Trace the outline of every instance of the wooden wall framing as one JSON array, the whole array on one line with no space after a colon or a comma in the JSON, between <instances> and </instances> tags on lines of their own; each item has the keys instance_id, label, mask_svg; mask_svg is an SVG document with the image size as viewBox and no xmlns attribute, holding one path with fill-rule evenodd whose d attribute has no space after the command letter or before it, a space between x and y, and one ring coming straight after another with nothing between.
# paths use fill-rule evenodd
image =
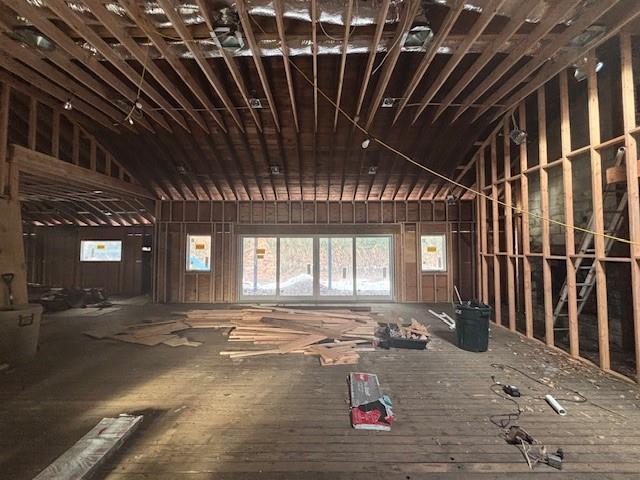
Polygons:
<instances>
[{"instance_id":1,"label":"wooden wall framing","mask_svg":"<svg viewBox=\"0 0 640 480\"><path fill-rule=\"evenodd\" d=\"M616 374L611 362L607 278L607 267L616 264L629 265L632 297L636 374L631 376L637 381L640 377L640 209L638 197L638 160L637 137L640 132L637 122L636 89L640 79L637 72L634 79L631 32L624 32L609 42L609 48L618 49L620 61L619 80L616 72L610 73L618 83L619 97L598 87L598 75L595 69L596 51L587 54L586 103L587 126L574 124L579 120L571 117L570 88L577 88L572 69L565 70L518 105L513 113L517 126L528 132L526 121L535 115L538 131L519 147L510 142L509 133L513 125L511 117L504 118L501 128L492 133L475 156L477 187L484 195L477 198L478 232L479 298L493 305L495 322L501 325L502 293L507 294L508 328L544 342L549 347L566 352L574 358L593 362L606 371ZM618 184L619 195L628 195L627 218L629 239L628 254L610 254L605 248L607 242L608 224L604 219L608 211L602 191L607 185L603 169L603 157L612 158L619 147L625 147L626 151L622 166L617 169L623 172L625 181ZM580 284L576 284L577 265L587 259L595 263L595 287L591 296L595 300L598 358L588 358L582 353L578 310ZM591 189L592 228L595 232L593 252L576 252L576 239L580 239L583 232L575 229L574 193L584 189ZM558 328L554 312L557 285L553 286L552 266L555 262L566 267L567 317L566 328ZM563 230L564 252L551 251L551 227L559 228L550 221L550 194L552 202L562 201ZM532 267L541 264L543 298L542 319L538 308L537 329L542 325L545 331L534 333L535 304L532 291ZM603 139L601 134L602 108L606 111L622 111L623 133ZM579 157L587 161L591 179L589 184L575 184L573 164ZM557 118L549 116L546 94L552 82L556 82L560 101ZM553 169L562 173L560 198L554 198L549 189L549 172ZM540 222L541 250L533 252L530 246L532 221ZM573 127L587 129L586 145L572 147L572 131ZM554 132L560 153L558 158L549 158L551 148L547 136L549 131ZM522 287L521 326L517 327L517 315L513 295ZM540 186L532 193L539 196L539 207L531 208L531 181ZM521 264L520 286L514 286L514 268ZM557 332L567 330L567 344L558 345ZM519 156L519 167L514 174L511 155L516 150ZM501 285L501 265L507 265L507 286ZM500 157L496 157L498 141L504 142ZM532 165L528 154L537 155L537 164ZM514 252L514 238L521 242L518 252ZM486 165L488 147L491 165ZM526 111L533 106L535 114ZM505 196L500 201L498 192ZM489 280L493 274L493 285Z\"/></svg>"},{"instance_id":2,"label":"wooden wall framing","mask_svg":"<svg viewBox=\"0 0 640 480\"><path fill-rule=\"evenodd\" d=\"M475 236L473 202L461 201L451 205L441 201L405 202L215 202L173 201L157 203L156 239L154 300L160 302L228 303L237 301L237 253L238 235L250 233L306 233L310 234L369 233L390 233L394 234L395 300L406 302L451 302L455 282L464 296L472 297L475 290L474 258L475 252ZM420 235L442 233L447 236L448 267L446 272L422 272L420 261ZM187 272L185 268L186 256L186 238L188 234L212 235L212 272Z\"/></svg>"}]
</instances>

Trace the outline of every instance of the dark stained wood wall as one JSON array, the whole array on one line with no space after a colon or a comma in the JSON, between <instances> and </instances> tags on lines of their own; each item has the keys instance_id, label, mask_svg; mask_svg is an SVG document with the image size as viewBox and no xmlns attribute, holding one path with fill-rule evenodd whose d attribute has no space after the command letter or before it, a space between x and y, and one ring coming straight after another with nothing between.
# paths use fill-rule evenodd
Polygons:
<instances>
[{"instance_id":1,"label":"dark stained wood wall","mask_svg":"<svg viewBox=\"0 0 640 480\"><path fill-rule=\"evenodd\" d=\"M154 300L164 303L230 303L238 300L237 281L238 268L236 252L239 234L356 234L377 233L394 234L395 300L399 302L450 302L453 296L453 285L457 285L464 298L472 298L475 286L474 239L475 231L473 202L462 201L450 206L443 201L411 202L173 202L158 202L157 210ZM420 234L443 233L447 234L448 270L442 273L422 273L420 269ZM186 237L190 234L212 235L212 272L186 272Z\"/></svg>"},{"instance_id":2,"label":"dark stained wood wall","mask_svg":"<svg viewBox=\"0 0 640 480\"><path fill-rule=\"evenodd\" d=\"M27 273L29 282L59 287L104 288L108 295L138 295L142 293L142 248L145 235L152 235L152 229L141 227L68 227L32 227L25 230L24 241L27 260ZM80 240L121 240L123 244L122 262L80 262Z\"/></svg>"}]
</instances>

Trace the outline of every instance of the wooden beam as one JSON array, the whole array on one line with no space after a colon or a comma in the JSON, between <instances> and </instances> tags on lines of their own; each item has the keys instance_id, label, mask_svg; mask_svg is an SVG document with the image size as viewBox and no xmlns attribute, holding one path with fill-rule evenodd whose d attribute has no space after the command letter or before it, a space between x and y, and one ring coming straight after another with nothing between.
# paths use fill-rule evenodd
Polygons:
<instances>
[{"instance_id":1,"label":"wooden beam","mask_svg":"<svg viewBox=\"0 0 640 480\"><path fill-rule=\"evenodd\" d=\"M342 46L342 51L339 70L338 81L338 85L336 99L336 106L335 110L333 130L336 131L340 109L345 69L347 57L348 42L351 31L351 22L353 10L353 0L348 0L344 17L344 36Z\"/></svg>"},{"instance_id":2,"label":"wooden beam","mask_svg":"<svg viewBox=\"0 0 640 480\"><path fill-rule=\"evenodd\" d=\"M549 207L548 173L545 167L548 162L547 129L546 112L546 98L544 86L537 91L538 136L538 159L540 167L539 171L540 185L540 209L542 218L541 226L543 273L544 325L545 323L545 341L547 345L555 345L554 334L554 327L552 285L551 267L549 262L549 258L551 254L550 247L550 227L548 219L550 214Z\"/></svg>"},{"instance_id":3,"label":"wooden beam","mask_svg":"<svg viewBox=\"0 0 640 480\"><path fill-rule=\"evenodd\" d=\"M251 105L249 95L241 72L233 56L224 48L215 32L215 25L210 14L211 12L206 3L206 0L196 0L211 34L211 38L214 42L226 64L247 108L254 121L259 132L262 132L263 128L261 120L255 109Z\"/></svg>"},{"instance_id":4,"label":"wooden beam","mask_svg":"<svg viewBox=\"0 0 640 480\"><path fill-rule=\"evenodd\" d=\"M515 277L514 261L518 261L514 257L514 241L512 198L512 188L511 181L507 180L511 175L511 159L509 129L510 131L510 121L507 117L503 123L503 127L502 131L503 135L504 175L505 182L504 187L505 196L504 200L505 206L504 206L505 228L504 226L506 255L507 277L508 320L509 329L516 332Z\"/></svg>"},{"instance_id":5,"label":"wooden beam","mask_svg":"<svg viewBox=\"0 0 640 480\"><path fill-rule=\"evenodd\" d=\"M14 162L18 169L32 175L39 175L51 179L59 179L76 184L86 185L98 188L102 187L109 190L137 197L152 199L157 198L141 186L125 182L55 158L18 145L10 145L10 160Z\"/></svg>"},{"instance_id":6,"label":"wooden beam","mask_svg":"<svg viewBox=\"0 0 640 480\"><path fill-rule=\"evenodd\" d=\"M55 42L57 46L64 50L77 60L130 101L134 101L137 96L137 92L127 85L101 63L98 58L90 54L75 42L64 32L58 28L46 18L42 10L20 0L3 0L5 4L12 8L15 12L25 18L50 39ZM164 118L149 105L145 100L141 100L144 110L148 116L171 133L171 128ZM107 45L100 38L100 44Z\"/></svg>"},{"instance_id":7,"label":"wooden beam","mask_svg":"<svg viewBox=\"0 0 640 480\"><path fill-rule=\"evenodd\" d=\"M153 61L151 57L151 47L143 47L131 37L129 33L125 28L116 18L113 13L107 10L103 2L96 0L85 0L84 2L89 8L91 12L122 45L146 70L158 83L187 113L204 131L208 133L208 129L199 112L195 111L193 106L190 102L164 73ZM56 4L63 0L55 0ZM185 128L189 131L188 124Z\"/></svg>"},{"instance_id":8,"label":"wooden beam","mask_svg":"<svg viewBox=\"0 0 640 480\"><path fill-rule=\"evenodd\" d=\"M485 304L489 304L488 264L486 254L488 253L487 248L488 243L487 234L488 223L487 222L487 200L485 196L478 197L479 207L479 224L483 226L479 229L480 239L480 248L479 257L481 261L482 279L481 287L482 301ZM483 146L478 150L477 175L477 182L479 190L483 191L486 182L485 178L486 174L485 163L485 147Z\"/></svg>"},{"instance_id":9,"label":"wooden beam","mask_svg":"<svg viewBox=\"0 0 640 480\"><path fill-rule=\"evenodd\" d=\"M46 80L53 82L64 90L55 89L59 92L65 91L65 101L70 98L79 99L80 103L76 101L76 108L87 111L84 107L91 107L90 117L96 116L94 108L98 110L96 118L107 118L106 124L111 127L113 123L121 122L122 113L98 95L89 87L81 85L72 79L86 75L91 79L90 84L94 87L105 91L109 90L103 86L95 87L99 82L78 67L74 65L67 59L61 61L62 52L58 51L48 52L47 59L60 67L60 69L56 68L36 53L32 49L22 48L20 44L7 35L0 37L0 49L7 54L6 60L10 56L34 70L34 73L17 62L11 62L7 69L34 84L33 77L40 79L40 85L49 84ZM8 31L0 19L0 27L4 32ZM45 93L52 94L51 90L47 88ZM111 99L117 94L111 93ZM62 95L58 94L56 98L60 99ZM69 76L63 72L68 70ZM128 124L124 127L131 128ZM19 72L14 69L20 68Z\"/></svg>"},{"instance_id":10,"label":"wooden beam","mask_svg":"<svg viewBox=\"0 0 640 480\"><path fill-rule=\"evenodd\" d=\"M501 326L502 323L501 279L501 268L499 260L500 243L499 216L498 191L497 182L497 148L496 139L497 135L493 134L491 138L490 145L491 175L492 218L492 250L493 270L494 292L494 321Z\"/></svg>"},{"instance_id":11,"label":"wooden beam","mask_svg":"<svg viewBox=\"0 0 640 480\"><path fill-rule=\"evenodd\" d=\"M530 254L530 226L528 214L524 213L521 218L522 226L523 262L524 310L525 308L525 335L529 338L533 338L533 312L532 289L532 278ZM529 208L528 174L524 172L528 169L528 158L526 141L520 145L520 171L522 172L520 177L521 207L523 211L528 212ZM518 125L526 131L526 108L524 102L519 106L518 115Z\"/></svg>"},{"instance_id":12,"label":"wooden beam","mask_svg":"<svg viewBox=\"0 0 640 480\"><path fill-rule=\"evenodd\" d=\"M312 29L312 45L311 43L312 54L313 92L314 114L314 133L316 133L318 129L318 77L317 54L318 50L317 33L317 24L318 20L317 7L317 0L311 0L310 10Z\"/></svg>"},{"instance_id":13,"label":"wooden beam","mask_svg":"<svg viewBox=\"0 0 640 480\"><path fill-rule=\"evenodd\" d=\"M420 105L413 117L412 124L414 124L436 94L444 84L458 65L469 51L475 42L503 5L506 0L490 0L483 8L482 12L468 32L466 37L429 87L427 91L420 101ZM459 7L452 7L444 23L446 32L443 32L442 42L453 26L461 12L460 8L464 6L464 2L461 2ZM397 111L394 120L394 125L404 108L410 99L405 96L400 107ZM441 35L441 31L438 31L436 38Z\"/></svg>"},{"instance_id":14,"label":"wooden beam","mask_svg":"<svg viewBox=\"0 0 640 480\"><path fill-rule=\"evenodd\" d=\"M598 330L598 339L600 367L604 369L610 369L607 292L605 264L602 260L605 256L605 246L603 234L605 229L604 223L601 164L601 156L599 151L593 147L601 142L597 76L595 68L595 55L592 51L588 56L587 66L588 72L588 104L589 132L591 171L591 180L593 215L593 224L588 226L599 234L594 236L596 274L595 272Z\"/></svg>"},{"instance_id":15,"label":"wooden beam","mask_svg":"<svg viewBox=\"0 0 640 480\"><path fill-rule=\"evenodd\" d=\"M169 47L163 36L157 31L155 27L142 11L136 2L132 0L121 0L119 3L125 10L127 14L133 21L144 33L154 45L177 74L191 91L208 113L222 129L226 131L224 124L213 104L202 88L175 53L173 49ZM209 132L209 127L204 129Z\"/></svg>"},{"instance_id":16,"label":"wooden beam","mask_svg":"<svg viewBox=\"0 0 640 480\"><path fill-rule=\"evenodd\" d=\"M432 122L435 122L440 116L473 80L495 55L503 49L504 45L512 39L532 12L537 10L543 4L545 0L535 0L530 5L518 9L503 28L498 36L494 39L485 47L480 55L467 70L460 80L458 80L454 87L450 89L438 108L435 114Z\"/></svg>"},{"instance_id":17,"label":"wooden beam","mask_svg":"<svg viewBox=\"0 0 640 480\"><path fill-rule=\"evenodd\" d=\"M55 109L52 113L52 119L51 142L51 155L56 158L59 158L60 142L60 112Z\"/></svg>"},{"instance_id":18,"label":"wooden beam","mask_svg":"<svg viewBox=\"0 0 640 480\"><path fill-rule=\"evenodd\" d=\"M274 0L274 5L276 18L276 22L283 58L285 74L288 88L292 111L296 132L300 132L293 80L290 64L289 55L289 49L286 40L286 36L284 22L284 11L283 0Z\"/></svg>"},{"instance_id":19,"label":"wooden beam","mask_svg":"<svg viewBox=\"0 0 640 480\"><path fill-rule=\"evenodd\" d=\"M28 127L27 144L30 149L35 150L36 148L36 142L38 126L38 114L37 116L38 104L36 98L30 96L29 101L29 108Z\"/></svg>"},{"instance_id":20,"label":"wooden beam","mask_svg":"<svg viewBox=\"0 0 640 480\"><path fill-rule=\"evenodd\" d=\"M264 92L267 98L275 126L277 131L280 132L280 125L277 111L277 107L270 86L268 77L262 59L262 53L255 38L250 18L245 5L245 0L239 0L236 5L245 37L252 53L252 57Z\"/></svg>"},{"instance_id":21,"label":"wooden beam","mask_svg":"<svg viewBox=\"0 0 640 480\"><path fill-rule=\"evenodd\" d=\"M236 109L224 86L205 57L199 45L195 43L192 35L180 15L176 10L176 5L174 0L158 0L159 4L191 53L203 73L240 130L244 133L244 126Z\"/></svg>"},{"instance_id":22,"label":"wooden beam","mask_svg":"<svg viewBox=\"0 0 640 480\"><path fill-rule=\"evenodd\" d=\"M543 85L564 69L568 67L584 56L586 52L594 49L617 33L621 28L640 15L640 3L634 2L628 5L618 3L614 10L610 4L603 1L584 11L572 25L539 53L535 59L514 75L486 100L486 105L479 110L474 119L478 119L485 112L522 82L526 81L529 76L537 71L534 77L528 80L526 86L518 90L502 104L503 106L497 114L499 116L524 99L537 88ZM613 10L606 16L609 23L605 34L597 37L583 47L570 49L561 53L557 53L565 43L570 41L592 23L596 21L610 10ZM546 61L551 57L554 61Z\"/></svg>"},{"instance_id":23,"label":"wooden beam","mask_svg":"<svg viewBox=\"0 0 640 480\"><path fill-rule=\"evenodd\" d=\"M379 8L379 14L377 18L376 27L371 43L367 62L359 95L355 113L355 117L359 117L369 83L371 78L373 67L378 49L384 30L386 20L390 4L390 0L383 0L382 4Z\"/></svg>"},{"instance_id":24,"label":"wooden beam","mask_svg":"<svg viewBox=\"0 0 640 480\"><path fill-rule=\"evenodd\" d=\"M634 90L635 81L633 69L632 38L630 33L626 32L621 34L620 40L621 58L621 75L623 118L626 151L625 155L626 177L630 179L637 179L640 168L640 163L638 162L637 141L631 131L636 128L636 104ZM631 286L633 312L636 378L640 382L640 231L640 203L639 186L637 181L631 181L627 183L629 229L630 239L633 243L630 247L631 265Z\"/></svg>"},{"instance_id":25,"label":"wooden beam","mask_svg":"<svg viewBox=\"0 0 640 480\"><path fill-rule=\"evenodd\" d=\"M0 92L0 197L4 197L8 187L9 166L8 165L8 142L9 118L11 91L11 87L7 83L3 83Z\"/></svg>"},{"instance_id":26,"label":"wooden beam","mask_svg":"<svg viewBox=\"0 0 640 480\"><path fill-rule=\"evenodd\" d=\"M63 20L81 37L88 42L108 61L141 91L147 95L172 118L179 125L188 131L188 127L183 117L168 101L163 94L157 90L128 64L122 57L91 28L87 24L84 18L76 13L62 0L52 0L47 3L48 8L52 10ZM142 105L142 100L137 93L132 102L140 102Z\"/></svg>"},{"instance_id":27,"label":"wooden beam","mask_svg":"<svg viewBox=\"0 0 640 480\"><path fill-rule=\"evenodd\" d=\"M473 104L511 69L515 65L522 59L533 45L537 44L541 39L547 35L566 14L567 12L582 0L566 0L561 2L554 2L541 21L537 23L531 33L516 46L511 51L502 61L463 101L463 106L459 107L451 122L456 120ZM616 0L605 0L611 2Z\"/></svg>"},{"instance_id":28,"label":"wooden beam","mask_svg":"<svg viewBox=\"0 0 640 480\"><path fill-rule=\"evenodd\" d=\"M569 227L564 227L565 239L566 268L567 274L566 280L567 296L567 308L569 335L569 351L571 356L575 358L579 357L579 339L576 284L576 267L572 257L575 253L574 219L573 198L573 181L572 164L568 156L571 149L570 111L567 73L565 69L560 75L560 99L561 121L561 139L564 209L564 221Z\"/></svg>"},{"instance_id":29,"label":"wooden beam","mask_svg":"<svg viewBox=\"0 0 640 480\"><path fill-rule=\"evenodd\" d=\"M417 0L409 0L403 10L400 19L396 28L394 37L393 48L389 50L384 58L384 64L375 89L370 105L366 123L364 129L369 130L376 114L379 109L387 87L395 68L397 62L400 56L402 45L402 39L411 28L420 4ZM421 70L425 70L431 62L428 58L429 53L427 53L414 75L414 79L417 78ZM410 89L406 88L405 94Z\"/></svg>"}]
</instances>

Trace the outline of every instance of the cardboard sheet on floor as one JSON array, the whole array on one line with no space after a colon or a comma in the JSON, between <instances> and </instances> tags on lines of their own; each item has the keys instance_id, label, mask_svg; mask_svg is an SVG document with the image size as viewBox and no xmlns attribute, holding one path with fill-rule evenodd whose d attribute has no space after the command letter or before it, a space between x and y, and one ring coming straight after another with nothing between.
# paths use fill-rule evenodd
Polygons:
<instances>
[{"instance_id":1,"label":"cardboard sheet on floor","mask_svg":"<svg viewBox=\"0 0 640 480\"><path fill-rule=\"evenodd\" d=\"M33 479L35 480L77 480L89 478L103 462L119 448L141 423L143 416L122 415L116 418L104 418L90 431L44 470Z\"/></svg>"}]
</instances>

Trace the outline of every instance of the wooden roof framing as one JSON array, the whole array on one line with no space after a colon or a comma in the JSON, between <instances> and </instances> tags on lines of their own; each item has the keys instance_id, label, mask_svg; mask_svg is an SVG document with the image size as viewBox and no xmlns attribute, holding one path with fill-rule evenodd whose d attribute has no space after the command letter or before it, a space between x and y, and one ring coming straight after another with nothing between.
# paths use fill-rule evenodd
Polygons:
<instances>
[{"instance_id":1,"label":"wooden roof framing","mask_svg":"<svg viewBox=\"0 0 640 480\"><path fill-rule=\"evenodd\" d=\"M183 0L158 0L168 22L161 27L138 0L122 0L120 15L106 8L103 0L87 0L77 9L62 0L52 0L45 5L19 0L0 0L0 30L10 33L24 19L53 41L55 48L47 52L26 48L8 34L0 38L0 81L26 89L41 101L62 103L71 97L75 116L137 176L144 175L146 187L162 198L202 200L368 200L417 199L459 190L434 183L434 176L374 143L366 152L359 147L364 135L339 112L343 110L372 134L440 173L453 173L458 164L466 164L476 148L475 141L521 100L605 37L576 48L569 43L598 21L608 37L636 18L638 3L631 0L528 2L505 17L506 0L486 0L481 11L468 11L461 0L439 3L381 1L375 22L365 26L357 11L361 0L346 0L339 21L322 15L323 2L309 0L308 19L292 18L283 0L275 0L270 14L254 12L246 1L237 2L237 28L246 44L242 56L225 48L216 33L215 6L204 0L195 0L203 20L195 24L187 23L180 11ZM403 44L408 31L417 25L429 25L435 35L425 47L408 51ZM132 126L122 123L136 99L143 105ZM547 6L539 21L527 23L529 15L543 5ZM251 108L251 98L267 99L263 109ZM384 97L399 99L392 108L381 108ZM272 175L271 166L280 166L280 175ZM370 166L378 167L374 176L367 173ZM350 53L356 45L360 55Z\"/></svg>"}]
</instances>

